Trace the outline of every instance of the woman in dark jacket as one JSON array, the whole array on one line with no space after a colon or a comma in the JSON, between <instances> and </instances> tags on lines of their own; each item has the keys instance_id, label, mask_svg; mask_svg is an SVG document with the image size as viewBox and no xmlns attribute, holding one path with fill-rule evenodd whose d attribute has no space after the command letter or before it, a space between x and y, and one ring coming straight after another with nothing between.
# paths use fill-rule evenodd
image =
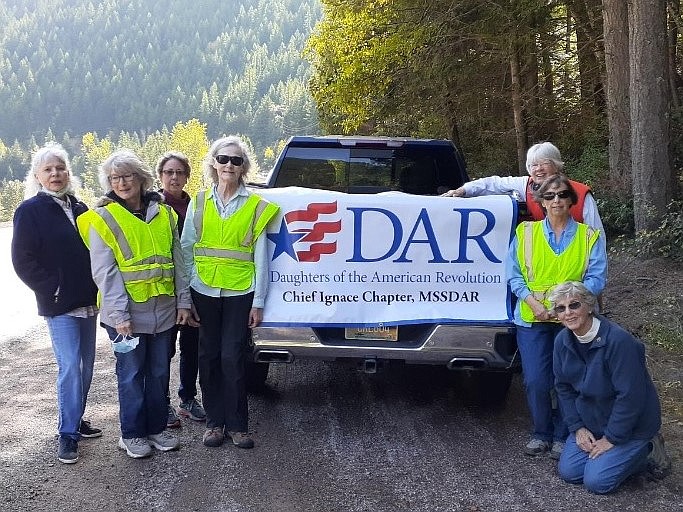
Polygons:
<instances>
[{"instance_id":1,"label":"woman in dark jacket","mask_svg":"<svg viewBox=\"0 0 683 512\"><path fill-rule=\"evenodd\" d=\"M59 440L58 459L65 464L75 463L78 459L78 442L81 437L100 437L102 431L91 426L83 417L93 373L96 332L96 286L91 277L89 253L76 228L76 218L87 210L87 206L73 195L73 181L67 152L59 144L50 144L36 151L25 180L25 199L15 211L12 247L12 260L16 273L35 293L39 314L46 319L58 368L57 389L59 424Z\"/></svg>"},{"instance_id":2,"label":"woman in dark jacket","mask_svg":"<svg viewBox=\"0 0 683 512\"><path fill-rule=\"evenodd\" d=\"M660 405L656 390L647 369L643 344L619 326L604 317L593 314L598 299L581 282L572 281L559 284L549 296L555 314L565 327L555 339L553 368L559 404L570 433L558 464L558 473L568 483L582 483L589 491L599 494L611 493L629 476L648 469L655 478L664 477L671 466L659 431L661 424Z\"/></svg>"}]
</instances>

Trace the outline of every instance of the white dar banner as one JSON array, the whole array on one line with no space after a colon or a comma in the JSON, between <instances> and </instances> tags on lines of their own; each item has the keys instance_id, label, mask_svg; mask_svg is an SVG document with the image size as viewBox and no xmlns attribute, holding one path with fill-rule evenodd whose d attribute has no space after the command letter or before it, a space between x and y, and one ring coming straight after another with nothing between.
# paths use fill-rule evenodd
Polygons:
<instances>
[{"instance_id":1,"label":"white dar banner","mask_svg":"<svg viewBox=\"0 0 683 512\"><path fill-rule=\"evenodd\" d=\"M268 272L269 287L264 313L263 326L383 326L411 323L505 323L511 320L511 306L505 277L505 258L514 229L516 216L516 202L508 196L490 196L474 198L427 197L394 192L375 194L353 194L289 187L277 189L255 189L255 193L280 206L279 215L269 224L267 232L270 261Z\"/></svg>"}]
</instances>

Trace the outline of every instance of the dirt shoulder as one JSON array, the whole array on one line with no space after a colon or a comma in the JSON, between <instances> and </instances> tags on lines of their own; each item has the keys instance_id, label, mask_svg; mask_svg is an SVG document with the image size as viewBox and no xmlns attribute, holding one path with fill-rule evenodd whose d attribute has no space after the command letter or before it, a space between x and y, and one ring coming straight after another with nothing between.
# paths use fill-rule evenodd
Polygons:
<instances>
[{"instance_id":1,"label":"dirt shoulder","mask_svg":"<svg viewBox=\"0 0 683 512\"><path fill-rule=\"evenodd\" d=\"M683 347L679 342L672 347L671 338L677 332L680 339L683 323L683 265L663 258L640 260L624 253L611 253L609 260L609 276L605 296L606 315L643 340L647 340L646 351L648 366L658 389L663 409L663 432L670 450L678 461L683 461Z\"/></svg>"}]
</instances>

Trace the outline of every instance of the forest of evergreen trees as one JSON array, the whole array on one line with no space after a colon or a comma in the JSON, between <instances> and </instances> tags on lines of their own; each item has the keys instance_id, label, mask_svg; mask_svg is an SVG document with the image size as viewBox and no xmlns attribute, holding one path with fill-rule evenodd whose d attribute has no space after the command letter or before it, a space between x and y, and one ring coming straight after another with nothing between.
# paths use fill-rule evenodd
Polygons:
<instances>
[{"instance_id":1,"label":"forest of evergreen trees","mask_svg":"<svg viewBox=\"0 0 683 512\"><path fill-rule=\"evenodd\" d=\"M216 0L150 2L146 0L5 0L0 3L0 135L0 183L23 178L31 149L49 139L61 141L72 154L80 152L83 136L88 133L117 141L122 135L143 141L150 135L194 118L204 124L209 139L234 132L248 137L262 166L269 166L280 141L296 133L316 133L319 128L315 108L307 86L311 69L300 55L308 37L322 13L319 0L244 0L227 2ZM77 174L85 170L77 166L85 160L75 159Z\"/></svg>"}]
</instances>

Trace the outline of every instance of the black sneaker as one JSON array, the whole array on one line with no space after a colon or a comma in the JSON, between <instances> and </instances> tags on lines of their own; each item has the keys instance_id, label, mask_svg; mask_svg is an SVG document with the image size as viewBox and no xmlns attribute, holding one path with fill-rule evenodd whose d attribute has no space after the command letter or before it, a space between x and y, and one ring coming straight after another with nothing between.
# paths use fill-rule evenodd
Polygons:
<instances>
[{"instance_id":1,"label":"black sneaker","mask_svg":"<svg viewBox=\"0 0 683 512\"><path fill-rule=\"evenodd\" d=\"M102 430L98 428L92 427L90 422L85 420L81 420L79 431L81 437L86 438L97 438L102 436Z\"/></svg>"},{"instance_id":2,"label":"black sneaker","mask_svg":"<svg viewBox=\"0 0 683 512\"><path fill-rule=\"evenodd\" d=\"M77 462L79 457L78 454L78 445L77 441L67 437L61 437L60 435L59 439L58 460L63 463L68 464L72 464Z\"/></svg>"}]
</instances>

